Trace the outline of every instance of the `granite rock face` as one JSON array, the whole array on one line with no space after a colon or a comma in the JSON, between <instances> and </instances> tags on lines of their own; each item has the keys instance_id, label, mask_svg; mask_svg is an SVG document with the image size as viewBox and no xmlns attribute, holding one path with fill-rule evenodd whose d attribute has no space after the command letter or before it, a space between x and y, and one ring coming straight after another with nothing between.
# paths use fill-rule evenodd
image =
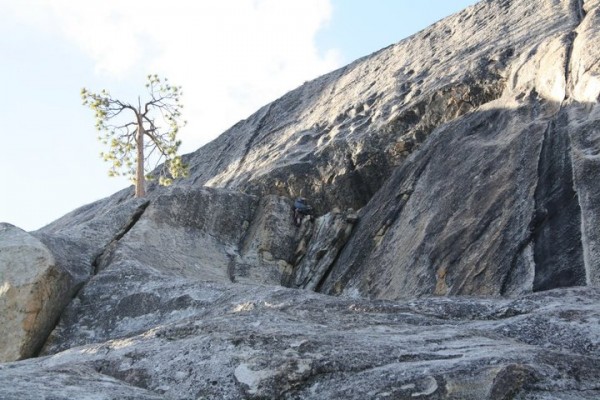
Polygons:
<instances>
[{"instance_id":1,"label":"granite rock face","mask_svg":"<svg viewBox=\"0 0 600 400\"><path fill-rule=\"evenodd\" d=\"M600 48L600 0L485 0L407 39L302 86L270 104L186 158L192 174L168 189L149 185L146 199L134 199L129 189L74 211L31 235L12 227L6 240L31 243L30 259L43 252L44 265L55 265L69 283L60 289L62 314L56 327L37 332L39 338L32 359L0 364L0 398L107 399L369 398L486 399L600 399L600 233L599 150L600 136ZM292 200L298 194L308 198L318 212L299 226L293 224ZM0 270L9 264L0 258Z\"/></svg>"},{"instance_id":2,"label":"granite rock face","mask_svg":"<svg viewBox=\"0 0 600 400\"><path fill-rule=\"evenodd\" d=\"M510 72L516 65L532 61L529 53L548 41L572 32L580 20L577 1L516 1L496 0L482 2L440 22L410 38L357 61L341 69L307 83L263 108L247 119L237 124L214 141L186 158L193 168L190 178L181 182L239 189L253 194L266 193L290 196L302 195L312 198L324 213L334 207L358 209L365 205L391 174L437 127L462 116L502 96L507 86L511 85ZM561 46L555 45L557 52L529 69L544 68L547 61L561 67ZM565 79L562 68L557 79ZM547 90L552 91L553 82L549 82Z\"/></svg>"},{"instance_id":3,"label":"granite rock face","mask_svg":"<svg viewBox=\"0 0 600 400\"><path fill-rule=\"evenodd\" d=\"M318 258L320 271L328 271L352 229L352 215L346 218L344 213L328 214L312 222L306 219L300 228L292 223L292 205L290 199L269 195L262 199L241 193L209 188L186 189L175 187L150 200L127 232L111 242L97 259L92 277L63 314L63 319L46 344L45 351L65 350L77 343L98 340L100 333L88 328L82 329L77 321L88 320L94 325L102 311L97 309L99 298L121 298L118 309L111 307L106 312L107 321L114 320L108 315L123 316L137 313L146 305L161 310L168 315L170 308L160 303L151 291L140 293L137 284L155 275L165 279L281 285L297 280L300 273L295 271L295 265L305 265L300 260ZM129 280L123 287L131 290L116 294L114 283ZM304 271L302 276L309 283L319 273ZM327 248L327 255L315 256L315 248ZM322 231L330 233L336 243L332 244ZM65 339L71 335L83 333L84 337ZM162 314L160 318L168 318Z\"/></svg>"},{"instance_id":4,"label":"granite rock face","mask_svg":"<svg viewBox=\"0 0 600 400\"><path fill-rule=\"evenodd\" d=\"M337 208L361 208L361 224L331 270L322 274L318 289L330 294L349 293L375 298L391 299L424 294L449 294L515 295L559 287L600 284L598 253L596 138L598 134L599 52L595 43L598 36L598 0L520 1L495 0L481 2L409 38L304 85L268 105L186 158L193 173L179 185L201 184L243 191L255 195L275 194L291 197L302 194L313 201L321 215Z\"/></svg>"},{"instance_id":5,"label":"granite rock face","mask_svg":"<svg viewBox=\"0 0 600 400\"><path fill-rule=\"evenodd\" d=\"M349 293L366 297L391 299L426 294L449 295L460 294L515 295L560 287L600 284L597 173L598 99L600 88L597 45L599 4L596 0L526 1L489 0L481 2L405 40L304 85L268 105L186 158L191 167L191 176L175 183L182 190L205 186L245 193L266 209L261 220L240 215L240 221L254 222L250 234L269 229L270 244L261 244L250 238L237 250L219 248L211 256L220 275L237 268L238 282L279 282L296 287L310 287L330 294ZM360 223L347 246L338 243L323 265L316 267L317 257L324 255L334 239L332 232L312 243L314 252L298 267L299 254L290 256L289 248L302 243L288 223L288 205L272 199L307 196L321 217L336 210L360 209ZM120 193L89 208L101 212L119 203L126 194ZM305 286L300 281L307 270L319 271L317 281ZM57 224L78 226L83 218L77 212ZM249 266L270 264L270 272L251 277L257 270ZM162 196L163 189L149 185L149 200ZM236 233L247 227L236 226Z\"/></svg>"},{"instance_id":6,"label":"granite rock face","mask_svg":"<svg viewBox=\"0 0 600 400\"><path fill-rule=\"evenodd\" d=\"M338 259L322 288L325 293L347 292L371 297L392 299L425 294L450 295L464 294L511 295L568 286L599 285L596 253L597 243L596 206L595 185L591 182L597 179L595 149L598 133L598 98L600 94L598 60L600 53L590 42L597 36L598 2L565 2L542 2L535 7L549 8L563 16L536 41L515 51L515 60L508 64L505 86L500 97L457 119L436 129L425 144L397 169L362 211L361 220L351 240ZM508 13L523 11L535 2L496 2L505 5Z\"/></svg>"},{"instance_id":7,"label":"granite rock face","mask_svg":"<svg viewBox=\"0 0 600 400\"><path fill-rule=\"evenodd\" d=\"M599 311L600 291L596 288L558 289L515 299L453 298L430 298L402 302L374 301L326 296L309 291L237 283L197 282L158 275L142 266L122 263L101 271L82 292L81 307L88 306L87 318L69 321L73 331L57 340L69 349L34 359L0 365L0 386L3 399L41 399L50 392L55 399L67 399L73 392L85 399L104 392L104 399L132 398L141 399L241 399L359 399L416 398L439 399L596 399L600 394L600 350ZM93 295L100 279L112 284L111 294Z\"/></svg>"}]
</instances>

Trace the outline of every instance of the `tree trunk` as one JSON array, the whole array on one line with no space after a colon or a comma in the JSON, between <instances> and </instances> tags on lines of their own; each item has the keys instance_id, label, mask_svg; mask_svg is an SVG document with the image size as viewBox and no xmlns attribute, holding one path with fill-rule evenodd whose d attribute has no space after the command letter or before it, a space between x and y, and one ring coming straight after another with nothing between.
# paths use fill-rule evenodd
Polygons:
<instances>
[{"instance_id":1,"label":"tree trunk","mask_svg":"<svg viewBox=\"0 0 600 400\"><path fill-rule=\"evenodd\" d=\"M139 114L137 114L137 139L136 137L137 155L136 180L135 185L135 197L145 197L146 194L145 189L144 158L144 139L145 131L143 125L142 116Z\"/></svg>"}]
</instances>

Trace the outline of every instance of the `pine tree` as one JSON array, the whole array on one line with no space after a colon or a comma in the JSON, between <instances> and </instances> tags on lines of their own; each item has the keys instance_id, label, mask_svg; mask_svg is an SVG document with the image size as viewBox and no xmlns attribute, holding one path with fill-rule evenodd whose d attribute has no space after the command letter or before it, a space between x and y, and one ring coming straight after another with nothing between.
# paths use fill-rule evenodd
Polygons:
<instances>
[{"instance_id":1,"label":"pine tree","mask_svg":"<svg viewBox=\"0 0 600 400\"><path fill-rule=\"evenodd\" d=\"M162 168L158 169L158 180L160 185L170 185L174 179L186 176L189 170L177 153L182 141L176 139L180 128L186 124L180 120L183 106L180 101L182 93L180 86L171 85L166 78L161 80L157 75L148 75L146 86L149 96L143 103L139 96L136 106L112 97L108 91L103 90L99 93L92 93L85 88L81 90L82 103L95 112L96 128L100 133L98 139L108 147L108 151L100 153L102 158L110 163L109 176L129 176L135 185L135 197L144 197L146 180L156 179L149 171L157 169L160 162L164 160Z\"/></svg>"}]
</instances>

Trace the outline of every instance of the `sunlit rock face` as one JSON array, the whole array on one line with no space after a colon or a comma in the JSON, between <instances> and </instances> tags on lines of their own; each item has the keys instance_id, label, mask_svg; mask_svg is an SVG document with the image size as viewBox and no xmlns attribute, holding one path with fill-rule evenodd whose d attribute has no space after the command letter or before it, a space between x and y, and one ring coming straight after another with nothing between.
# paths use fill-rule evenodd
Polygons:
<instances>
[{"instance_id":1,"label":"sunlit rock face","mask_svg":"<svg viewBox=\"0 0 600 400\"><path fill-rule=\"evenodd\" d=\"M291 196L303 194L312 198L316 204L326 210L332 206L361 208L391 174L436 128L502 96L507 86L520 85L514 91L526 93L532 86L521 78L532 73L526 80L538 77L543 96L563 100L565 43L545 44L573 31L580 18L573 1L545 2L486 1L482 2L407 39L299 87L234 126L213 142L187 157L193 171L188 182L240 189L253 193L274 193ZM510 80L511 70L526 62L532 65L517 74L519 81ZM534 66L532 58L543 62ZM537 49L541 44L549 49ZM548 73L536 70L552 69ZM542 61L541 53L548 54Z\"/></svg>"},{"instance_id":2,"label":"sunlit rock face","mask_svg":"<svg viewBox=\"0 0 600 400\"><path fill-rule=\"evenodd\" d=\"M55 399L92 398L99 392L107 399L372 398L484 399L598 399L599 395L600 207L600 114L598 100L600 93L600 1L485 0L405 40L305 84L241 121L214 141L186 157L192 174L167 189L150 185L146 199L133 199L131 188L76 210L31 235L11 227L4 242L33 243L25 256L64 271L69 283L61 293L60 321L39 336L35 352L11 358L40 357L0 365L0 399L44 398L50 392ZM306 196L317 212L297 226L292 222L294 197ZM35 272L29 262L19 263L19 278ZM18 344L5 342L3 351L18 352ZM20 300L10 307L27 309L26 300ZM9 264L0 251L0 269Z\"/></svg>"},{"instance_id":3,"label":"sunlit rock face","mask_svg":"<svg viewBox=\"0 0 600 400\"><path fill-rule=\"evenodd\" d=\"M53 255L44 244L31 235L9 224L0 224L0 311L0 362L13 361L33 356L40 348L59 317L66 302L62 295L69 283L67 274L58 268Z\"/></svg>"},{"instance_id":4,"label":"sunlit rock face","mask_svg":"<svg viewBox=\"0 0 600 400\"><path fill-rule=\"evenodd\" d=\"M598 2L562 1L485 1L440 22L410 38L297 88L238 124L210 144L187 157L194 173L180 185L199 184L233 189L255 194L302 195L311 199L322 214L336 207L362 209L360 225L334 266L318 286L321 291L391 299L426 294L448 295L457 294L512 295L560 287L599 284L596 170L596 138L598 134L599 52L594 44L598 35Z\"/></svg>"}]
</instances>

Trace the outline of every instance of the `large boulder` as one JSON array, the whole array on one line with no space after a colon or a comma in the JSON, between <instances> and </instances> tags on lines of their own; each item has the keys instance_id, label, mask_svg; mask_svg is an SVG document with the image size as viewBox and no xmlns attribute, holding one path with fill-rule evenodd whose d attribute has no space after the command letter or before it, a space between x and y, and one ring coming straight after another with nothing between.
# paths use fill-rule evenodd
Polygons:
<instances>
[{"instance_id":1,"label":"large boulder","mask_svg":"<svg viewBox=\"0 0 600 400\"><path fill-rule=\"evenodd\" d=\"M145 199L130 199L126 191L112 197L112 201L102 201L80 208L36 232L28 233L8 224L0 224L0 281L2 285L0 304L1 361L9 361L35 356L39 352L66 306L90 277L95 274L102 255L124 235L136 222L149 203Z\"/></svg>"},{"instance_id":2,"label":"large boulder","mask_svg":"<svg viewBox=\"0 0 600 400\"><path fill-rule=\"evenodd\" d=\"M276 196L259 197L228 190L203 187L191 188L176 186L155 194L148 200L147 207L124 237L110 245L98 260L98 270L121 260L133 260L162 273L193 279L279 284L291 273L291 263L297 239L297 230L292 221L292 204L290 199Z\"/></svg>"},{"instance_id":3,"label":"large boulder","mask_svg":"<svg viewBox=\"0 0 600 400\"><path fill-rule=\"evenodd\" d=\"M0 362L12 361L30 357L38 352L52 330L69 299L66 294L71 283L69 275L58 267L52 254L45 245L33 236L22 230L9 224L1 223L0 229Z\"/></svg>"}]
</instances>

